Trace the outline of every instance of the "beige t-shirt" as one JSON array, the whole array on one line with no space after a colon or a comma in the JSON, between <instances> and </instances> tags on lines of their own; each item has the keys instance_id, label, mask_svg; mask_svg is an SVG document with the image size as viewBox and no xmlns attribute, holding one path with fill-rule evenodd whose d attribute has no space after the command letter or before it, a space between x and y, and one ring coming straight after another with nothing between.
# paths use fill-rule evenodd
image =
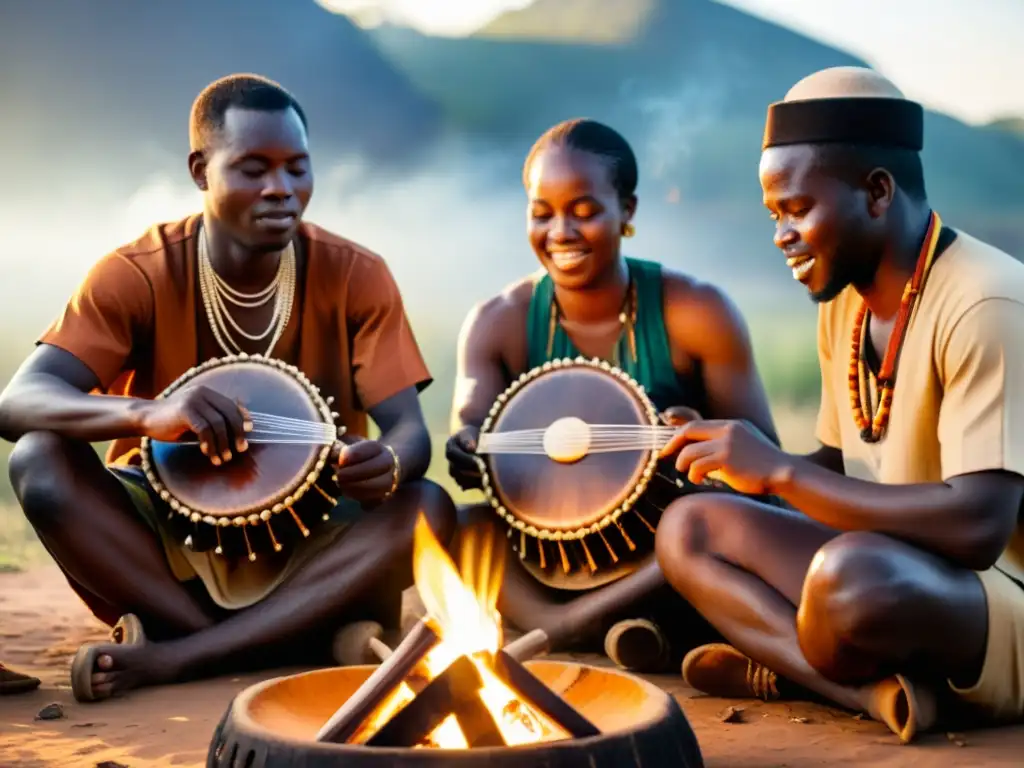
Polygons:
<instances>
[{"instance_id":1,"label":"beige t-shirt","mask_svg":"<svg viewBox=\"0 0 1024 768\"><path fill-rule=\"evenodd\" d=\"M908 330L898 364L895 389L887 434L875 445L863 442L853 417L848 381L852 336L861 297L851 287L819 309L818 344L823 386L816 435L823 444L842 451L847 476L887 484L938 483L963 474L1000 469L1024 475L1024 265L1000 250L958 231L956 240L935 260ZM1024 533L1019 526L998 566L1024 580ZM873 402L878 403L873 377L870 385Z\"/></svg>"}]
</instances>

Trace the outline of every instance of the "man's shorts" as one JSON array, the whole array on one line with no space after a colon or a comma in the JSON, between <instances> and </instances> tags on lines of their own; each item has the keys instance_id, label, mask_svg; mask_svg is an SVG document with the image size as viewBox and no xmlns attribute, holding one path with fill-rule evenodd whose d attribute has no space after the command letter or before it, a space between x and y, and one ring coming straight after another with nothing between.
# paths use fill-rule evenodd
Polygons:
<instances>
[{"instance_id":1,"label":"man's shorts","mask_svg":"<svg viewBox=\"0 0 1024 768\"><path fill-rule=\"evenodd\" d=\"M161 540L167 562L174 577L181 582L200 581L212 600L224 610L239 610L262 600L311 560L336 543L363 512L361 505L350 499L341 499L331 513L329 521L316 529L314 534L279 553L261 554L254 563L244 559L230 559L214 553L192 551L174 537L166 524L171 509L151 488L140 467L118 463L107 468L124 488L138 516Z\"/></svg>"},{"instance_id":2,"label":"man's shorts","mask_svg":"<svg viewBox=\"0 0 1024 768\"><path fill-rule=\"evenodd\" d=\"M988 622L987 643L982 670L976 683L968 688L958 688L950 682L950 687L957 697L986 720L997 722L1019 721L1024 715L1024 585L997 566L978 574L986 596Z\"/></svg>"}]
</instances>

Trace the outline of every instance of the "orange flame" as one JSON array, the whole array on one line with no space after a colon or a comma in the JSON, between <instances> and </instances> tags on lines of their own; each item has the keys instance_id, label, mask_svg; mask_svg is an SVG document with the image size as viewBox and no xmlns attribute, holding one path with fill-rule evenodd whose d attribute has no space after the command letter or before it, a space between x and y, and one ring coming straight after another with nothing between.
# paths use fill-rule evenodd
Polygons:
<instances>
[{"instance_id":1,"label":"orange flame","mask_svg":"<svg viewBox=\"0 0 1024 768\"><path fill-rule=\"evenodd\" d=\"M568 736L560 727L522 701L491 669L491 660L502 645L501 619L496 607L505 565L505 547L499 532L488 526L469 526L460 532L460 571L437 538L422 514L416 524L414 536L413 569L416 586L428 616L442 640L425 656L423 663L432 679L441 674L453 662L462 656L470 657L484 683L478 695L490 713L506 744L510 746L553 740ZM372 723L357 736L357 741L364 741L416 696L412 689L403 682L374 714ZM447 749L468 749L468 743L456 718L449 715L430 735L427 745Z\"/></svg>"}]
</instances>

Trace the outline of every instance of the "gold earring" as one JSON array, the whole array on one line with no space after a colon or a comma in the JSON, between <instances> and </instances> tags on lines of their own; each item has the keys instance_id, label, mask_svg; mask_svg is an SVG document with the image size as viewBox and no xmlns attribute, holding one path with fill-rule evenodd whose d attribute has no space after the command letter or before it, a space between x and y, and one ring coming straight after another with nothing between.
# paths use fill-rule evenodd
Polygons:
<instances>
[{"instance_id":1,"label":"gold earring","mask_svg":"<svg viewBox=\"0 0 1024 768\"><path fill-rule=\"evenodd\" d=\"M634 236L636 232L635 226L631 223L624 223L622 230L622 236L628 238Z\"/></svg>"}]
</instances>

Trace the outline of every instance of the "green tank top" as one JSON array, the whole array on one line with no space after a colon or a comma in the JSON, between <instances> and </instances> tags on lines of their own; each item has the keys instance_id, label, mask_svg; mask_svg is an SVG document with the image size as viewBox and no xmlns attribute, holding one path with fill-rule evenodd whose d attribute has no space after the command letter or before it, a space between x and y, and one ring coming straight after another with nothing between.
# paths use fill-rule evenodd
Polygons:
<instances>
[{"instance_id":1,"label":"green tank top","mask_svg":"<svg viewBox=\"0 0 1024 768\"><path fill-rule=\"evenodd\" d=\"M617 350L617 365L642 385L658 411L677 405L692 407L704 412L700 387L678 376L674 369L663 313L662 270L659 263L626 257L626 263L636 290L636 319L635 324L636 358L635 362L625 333L619 340ZM556 322L548 356L551 306L554 299L554 284L546 273L534 286L527 318L528 367L533 368L553 359L578 357L580 353L560 324Z\"/></svg>"}]
</instances>

